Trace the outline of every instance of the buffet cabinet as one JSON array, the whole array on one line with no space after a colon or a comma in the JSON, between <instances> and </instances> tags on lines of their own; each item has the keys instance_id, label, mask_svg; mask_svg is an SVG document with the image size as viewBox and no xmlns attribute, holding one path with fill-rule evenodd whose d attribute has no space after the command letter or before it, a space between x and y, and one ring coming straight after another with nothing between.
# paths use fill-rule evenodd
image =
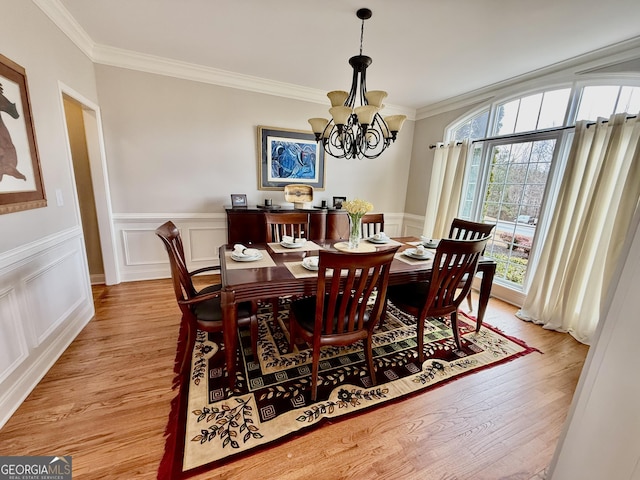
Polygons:
<instances>
[{"instance_id":1,"label":"buffet cabinet","mask_svg":"<svg viewBox=\"0 0 640 480\"><path fill-rule=\"evenodd\" d=\"M284 208L277 209L238 207L225 207L227 218L227 240L229 244L238 243L248 244L253 243L266 243L266 228L264 215L266 212L285 215L292 212L299 212L308 213L310 218L310 230L306 236L308 240L331 239L348 239L349 225L346 211L335 209L306 209Z\"/></svg>"}]
</instances>

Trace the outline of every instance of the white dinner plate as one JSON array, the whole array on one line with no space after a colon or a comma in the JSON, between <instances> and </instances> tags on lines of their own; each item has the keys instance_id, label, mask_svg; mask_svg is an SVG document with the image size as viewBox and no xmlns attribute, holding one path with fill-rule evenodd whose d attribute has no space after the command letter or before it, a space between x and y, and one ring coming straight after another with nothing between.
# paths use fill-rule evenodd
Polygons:
<instances>
[{"instance_id":1,"label":"white dinner plate","mask_svg":"<svg viewBox=\"0 0 640 480\"><path fill-rule=\"evenodd\" d=\"M238 256L233 253L232 252L231 257L231 258L236 261L243 262L250 262L262 259L263 257L261 253L256 254L258 255L250 256L242 255L244 256Z\"/></svg>"},{"instance_id":2,"label":"white dinner plate","mask_svg":"<svg viewBox=\"0 0 640 480\"><path fill-rule=\"evenodd\" d=\"M373 237L369 237L367 240L372 243L383 244L388 243L390 240L390 238L388 237L377 239Z\"/></svg>"},{"instance_id":3,"label":"white dinner plate","mask_svg":"<svg viewBox=\"0 0 640 480\"><path fill-rule=\"evenodd\" d=\"M281 240L280 245L286 248L299 248L303 246L307 242L294 243L290 243L282 241Z\"/></svg>"},{"instance_id":4,"label":"white dinner plate","mask_svg":"<svg viewBox=\"0 0 640 480\"><path fill-rule=\"evenodd\" d=\"M302 261L302 266L307 269L313 271L318 271L319 268L317 263L318 259L318 257L305 257ZM316 261L315 265L311 263ZM313 259L315 260L310 260Z\"/></svg>"},{"instance_id":5,"label":"white dinner plate","mask_svg":"<svg viewBox=\"0 0 640 480\"><path fill-rule=\"evenodd\" d=\"M416 248L410 248L404 251L403 250L403 254L411 258L422 260L427 260L433 258L433 256L432 252L427 252L426 251L424 255L418 255L416 252Z\"/></svg>"}]
</instances>

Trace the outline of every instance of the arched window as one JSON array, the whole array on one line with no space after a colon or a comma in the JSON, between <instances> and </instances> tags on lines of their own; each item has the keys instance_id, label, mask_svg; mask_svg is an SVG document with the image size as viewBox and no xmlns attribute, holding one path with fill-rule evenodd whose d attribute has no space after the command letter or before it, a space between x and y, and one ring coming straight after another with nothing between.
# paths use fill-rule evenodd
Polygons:
<instances>
[{"instance_id":1,"label":"arched window","mask_svg":"<svg viewBox=\"0 0 640 480\"><path fill-rule=\"evenodd\" d=\"M549 218L554 205L557 186L564 170L564 162L573 136L571 127L579 120L595 120L599 117L609 118L612 114L625 112L636 116L640 111L640 86L605 84L558 86L534 92L515 98L502 99L481 108L455 122L447 128L446 137L448 141L472 140L468 158L459 216L471 220L496 223L495 233L485 253L498 263L496 282L515 290L526 291L528 271L535 261L546 234L545 220Z\"/></svg>"}]
</instances>

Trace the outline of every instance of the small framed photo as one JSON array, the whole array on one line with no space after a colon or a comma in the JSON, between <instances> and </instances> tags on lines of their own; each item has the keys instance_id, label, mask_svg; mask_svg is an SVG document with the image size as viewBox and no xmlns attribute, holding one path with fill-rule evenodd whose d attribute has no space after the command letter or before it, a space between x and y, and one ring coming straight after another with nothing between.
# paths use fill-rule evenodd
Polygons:
<instances>
[{"instance_id":1,"label":"small framed photo","mask_svg":"<svg viewBox=\"0 0 640 480\"><path fill-rule=\"evenodd\" d=\"M342 207L343 202L346 201L346 197L338 196L334 196L333 199L333 207L337 209L341 209Z\"/></svg>"},{"instance_id":2,"label":"small framed photo","mask_svg":"<svg viewBox=\"0 0 640 480\"><path fill-rule=\"evenodd\" d=\"M259 165L258 182L258 190L283 190L286 185L293 184L303 184L311 186L316 190L325 190L325 173L324 150L316 140L313 132L258 126L258 140L259 150L258 161Z\"/></svg>"},{"instance_id":3,"label":"small framed photo","mask_svg":"<svg viewBox=\"0 0 640 480\"><path fill-rule=\"evenodd\" d=\"M233 208L240 207L247 207L247 198L246 194L231 194L231 200L232 206Z\"/></svg>"}]
</instances>

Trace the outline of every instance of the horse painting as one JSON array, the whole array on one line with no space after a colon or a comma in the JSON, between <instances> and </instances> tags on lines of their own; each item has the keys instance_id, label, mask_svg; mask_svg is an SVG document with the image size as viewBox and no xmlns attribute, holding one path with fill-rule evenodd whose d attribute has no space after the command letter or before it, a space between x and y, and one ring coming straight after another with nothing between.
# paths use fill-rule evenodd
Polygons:
<instances>
[{"instance_id":1,"label":"horse painting","mask_svg":"<svg viewBox=\"0 0 640 480\"><path fill-rule=\"evenodd\" d=\"M1 112L5 112L15 119L19 118L19 114L16 108L15 103L11 103L4 95L2 86L0 83L0 182L5 174L12 176L18 179L26 180L25 176L17 170L17 161L18 161L16 149L13 143L9 132L2 118Z\"/></svg>"}]
</instances>

